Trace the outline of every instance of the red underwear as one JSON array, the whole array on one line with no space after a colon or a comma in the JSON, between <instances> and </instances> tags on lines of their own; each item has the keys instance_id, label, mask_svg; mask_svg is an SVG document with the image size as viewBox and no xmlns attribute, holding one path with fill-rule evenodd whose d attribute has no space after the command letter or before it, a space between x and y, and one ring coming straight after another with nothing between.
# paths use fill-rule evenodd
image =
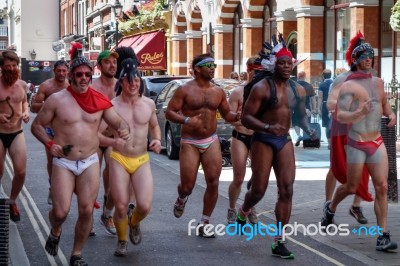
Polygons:
<instances>
[{"instance_id":1,"label":"red underwear","mask_svg":"<svg viewBox=\"0 0 400 266\"><path fill-rule=\"evenodd\" d=\"M331 135L331 148L330 152L331 160L331 165L330 169L335 177L341 184L345 184L347 181L347 165L345 147L344 147L347 143L348 140L346 132L347 125L341 123L336 120L336 118L332 118ZM359 196L366 201L373 201L372 195L368 192L369 174L367 169L364 165L361 181L356 193Z\"/></svg>"},{"instance_id":2,"label":"red underwear","mask_svg":"<svg viewBox=\"0 0 400 266\"><path fill-rule=\"evenodd\" d=\"M356 149L360 150L364 152L369 156L373 155L381 145L383 143L383 139L382 136L379 136L378 138L373 141L368 141L364 142L356 141L348 137L347 144L348 145Z\"/></svg>"}]
</instances>

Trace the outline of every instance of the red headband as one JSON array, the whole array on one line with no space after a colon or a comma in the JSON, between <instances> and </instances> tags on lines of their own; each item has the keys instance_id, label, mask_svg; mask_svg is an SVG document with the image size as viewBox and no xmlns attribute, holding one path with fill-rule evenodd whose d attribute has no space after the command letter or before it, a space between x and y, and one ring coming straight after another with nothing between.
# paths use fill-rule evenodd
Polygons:
<instances>
[{"instance_id":1,"label":"red headband","mask_svg":"<svg viewBox=\"0 0 400 266\"><path fill-rule=\"evenodd\" d=\"M286 57L284 56L288 57L293 58L292 53L285 47L281 48L276 54L276 59L278 60L282 57Z\"/></svg>"}]
</instances>

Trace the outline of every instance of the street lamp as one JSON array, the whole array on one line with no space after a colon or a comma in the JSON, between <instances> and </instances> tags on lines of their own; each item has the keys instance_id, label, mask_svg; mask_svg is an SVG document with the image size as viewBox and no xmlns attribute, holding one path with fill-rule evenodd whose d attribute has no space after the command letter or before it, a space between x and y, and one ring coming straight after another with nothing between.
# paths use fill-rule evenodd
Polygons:
<instances>
[{"instance_id":1,"label":"street lamp","mask_svg":"<svg viewBox=\"0 0 400 266\"><path fill-rule=\"evenodd\" d=\"M115 43L116 47L118 44L118 26L119 22L118 21L118 17L120 17L121 13L123 7L119 1L120 0L116 0L114 3L114 5L112 7L114 12L116 23Z\"/></svg>"}]
</instances>

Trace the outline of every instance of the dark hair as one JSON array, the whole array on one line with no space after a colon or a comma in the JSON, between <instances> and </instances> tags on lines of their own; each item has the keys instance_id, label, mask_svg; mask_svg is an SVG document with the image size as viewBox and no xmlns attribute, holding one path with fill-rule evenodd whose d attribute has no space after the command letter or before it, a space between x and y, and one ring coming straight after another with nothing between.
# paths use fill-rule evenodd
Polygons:
<instances>
[{"instance_id":1,"label":"dark hair","mask_svg":"<svg viewBox=\"0 0 400 266\"><path fill-rule=\"evenodd\" d=\"M6 59L8 60L17 62L18 65L20 63L20 59L16 53L12 51L10 51L6 50L8 51L3 51L0 57L0 66L3 66Z\"/></svg>"},{"instance_id":2,"label":"dark hair","mask_svg":"<svg viewBox=\"0 0 400 266\"><path fill-rule=\"evenodd\" d=\"M324 79L328 79L331 78L332 74L332 72L328 69L324 69L322 74Z\"/></svg>"},{"instance_id":3,"label":"dark hair","mask_svg":"<svg viewBox=\"0 0 400 266\"><path fill-rule=\"evenodd\" d=\"M55 62L54 65L53 69L55 69L60 66L66 66L68 70L69 68L69 64L64 60L59 60Z\"/></svg>"},{"instance_id":4,"label":"dark hair","mask_svg":"<svg viewBox=\"0 0 400 266\"><path fill-rule=\"evenodd\" d=\"M205 53L207 54L201 54L194 57L192 63L192 69L194 70L196 64L201 61L207 58L215 58L209 53Z\"/></svg>"},{"instance_id":5,"label":"dark hair","mask_svg":"<svg viewBox=\"0 0 400 266\"><path fill-rule=\"evenodd\" d=\"M134 51L131 46L119 46L121 47L117 47L114 51L118 53L119 57L117 59L117 70L115 76L115 78L119 78L122 68L122 63L125 59L130 58L134 59L136 62L137 66L140 66L140 64Z\"/></svg>"}]
</instances>

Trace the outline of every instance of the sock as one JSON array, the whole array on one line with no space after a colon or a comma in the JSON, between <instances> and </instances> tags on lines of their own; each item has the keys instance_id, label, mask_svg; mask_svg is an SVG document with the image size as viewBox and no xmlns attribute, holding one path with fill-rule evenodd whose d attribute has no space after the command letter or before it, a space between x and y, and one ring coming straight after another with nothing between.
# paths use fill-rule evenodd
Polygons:
<instances>
[{"instance_id":1,"label":"sock","mask_svg":"<svg viewBox=\"0 0 400 266\"><path fill-rule=\"evenodd\" d=\"M117 220L114 218L113 217L114 224L116 228L118 240L121 241L127 241L127 236L128 220L127 216L122 220Z\"/></svg>"},{"instance_id":2,"label":"sock","mask_svg":"<svg viewBox=\"0 0 400 266\"><path fill-rule=\"evenodd\" d=\"M110 210L106 208L104 208L104 210L103 214L105 217L109 217L113 216L113 210L112 209Z\"/></svg>"},{"instance_id":3,"label":"sock","mask_svg":"<svg viewBox=\"0 0 400 266\"><path fill-rule=\"evenodd\" d=\"M137 208L135 208L133 212L133 214L131 218L130 223L132 225L136 225L140 223L140 221L144 219L147 215L147 214L144 215L140 214Z\"/></svg>"},{"instance_id":4,"label":"sock","mask_svg":"<svg viewBox=\"0 0 400 266\"><path fill-rule=\"evenodd\" d=\"M179 196L178 197L179 201L182 203L183 203L187 200L187 196L186 196L182 198Z\"/></svg>"},{"instance_id":5,"label":"sock","mask_svg":"<svg viewBox=\"0 0 400 266\"><path fill-rule=\"evenodd\" d=\"M238 213L238 218L243 221L247 219L245 218L250 214L251 210L251 208L249 211L245 212L243 209L243 204L240 208L239 215Z\"/></svg>"},{"instance_id":6,"label":"sock","mask_svg":"<svg viewBox=\"0 0 400 266\"><path fill-rule=\"evenodd\" d=\"M201 220L201 224L209 224L210 218L211 217L203 214Z\"/></svg>"}]
</instances>

